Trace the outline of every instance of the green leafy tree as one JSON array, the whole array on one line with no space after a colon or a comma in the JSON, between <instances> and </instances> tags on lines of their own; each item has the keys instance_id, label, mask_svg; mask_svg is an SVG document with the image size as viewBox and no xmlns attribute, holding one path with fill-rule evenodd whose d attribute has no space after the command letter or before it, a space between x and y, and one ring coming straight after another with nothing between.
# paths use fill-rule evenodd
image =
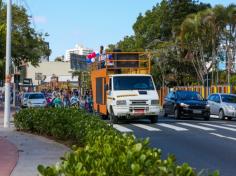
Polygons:
<instances>
[{"instance_id":1,"label":"green leafy tree","mask_svg":"<svg viewBox=\"0 0 236 176\"><path fill-rule=\"evenodd\" d=\"M64 60L64 56L59 56L55 58L54 61L57 62L63 62Z\"/></svg>"},{"instance_id":2,"label":"green leafy tree","mask_svg":"<svg viewBox=\"0 0 236 176\"><path fill-rule=\"evenodd\" d=\"M163 85L182 85L189 84L192 80L196 81L196 77L194 80L196 73L191 62L185 59L185 52L181 50L181 47L177 40L176 40L179 35L182 23L188 15L205 9L210 7L210 4L199 3L195 1L189 0L178 1L176 0L163 0L160 4L156 4L152 9L147 11L143 14L139 14L136 21L133 26L134 34L133 36L127 36L122 40L117 43L118 47L125 51L150 51L156 53L153 58L158 58L158 62L153 62L152 69L152 74L157 82L159 82Z\"/></svg>"},{"instance_id":3,"label":"green leafy tree","mask_svg":"<svg viewBox=\"0 0 236 176\"><path fill-rule=\"evenodd\" d=\"M30 17L29 17L25 8L21 6L19 6L13 5L12 10L13 21L12 28L12 59L15 65L19 66L24 63L30 62L32 65L37 66L38 63L41 56L49 56L51 52L46 42L45 41L46 34L36 32L34 28L31 27ZM1 1L3 0L0 0L0 44L1 48L0 55L0 70L6 70L4 69L6 42L5 40L6 36L6 4ZM4 76L3 72L1 73L1 80Z\"/></svg>"},{"instance_id":4,"label":"green leafy tree","mask_svg":"<svg viewBox=\"0 0 236 176\"><path fill-rule=\"evenodd\" d=\"M235 21L230 19L236 19L236 9L234 5L230 5L230 6L226 8L219 5L211 9L207 9L194 14L189 15L184 21L181 26L180 41L181 39L182 47L186 52L186 56L193 64L197 73L199 79L200 79L203 85L204 81L204 75L208 74L210 70L212 74L211 78L214 78L214 73L216 69L217 59L217 53L221 45L225 43L225 49L228 67L232 67L233 54L233 50L236 37L235 32ZM212 79L212 83L215 83L214 79ZM232 68L227 68L230 70ZM217 78L218 81L218 75Z\"/></svg>"}]
</instances>

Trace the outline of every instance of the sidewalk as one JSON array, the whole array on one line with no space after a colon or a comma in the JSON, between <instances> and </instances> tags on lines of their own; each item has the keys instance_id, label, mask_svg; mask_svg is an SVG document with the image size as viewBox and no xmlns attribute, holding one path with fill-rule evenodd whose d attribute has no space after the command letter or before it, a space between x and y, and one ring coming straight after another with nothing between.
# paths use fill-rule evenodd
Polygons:
<instances>
[{"instance_id":1,"label":"sidewalk","mask_svg":"<svg viewBox=\"0 0 236 176\"><path fill-rule=\"evenodd\" d=\"M41 164L46 166L54 164L59 161L59 158L64 155L65 152L70 150L66 146L45 138L38 136L26 133L16 131L12 123L10 128L3 128L3 109L4 108L0 107L0 176L38 176L37 167L40 163Z\"/></svg>"}]
</instances>

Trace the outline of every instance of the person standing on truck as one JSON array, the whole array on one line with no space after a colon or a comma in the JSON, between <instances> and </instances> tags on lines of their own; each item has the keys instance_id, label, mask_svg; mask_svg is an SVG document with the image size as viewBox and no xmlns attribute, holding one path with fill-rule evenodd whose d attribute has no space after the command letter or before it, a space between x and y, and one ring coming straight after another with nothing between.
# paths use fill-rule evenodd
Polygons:
<instances>
[{"instance_id":1,"label":"person standing on truck","mask_svg":"<svg viewBox=\"0 0 236 176\"><path fill-rule=\"evenodd\" d=\"M99 61L101 65L100 64L101 67L99 68L105 68L106 56L106 52L104 51L104 47L102 46L100 46L100 51L99 55L100 53L99 57Z\"/></svg>"}]
</instances>

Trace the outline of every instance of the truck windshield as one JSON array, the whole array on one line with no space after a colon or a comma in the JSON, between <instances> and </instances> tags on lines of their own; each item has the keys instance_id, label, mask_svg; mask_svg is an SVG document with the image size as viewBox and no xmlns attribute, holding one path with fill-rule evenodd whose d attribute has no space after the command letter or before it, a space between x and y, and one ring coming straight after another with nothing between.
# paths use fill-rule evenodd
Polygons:
<instances>
[{"instance_id":1,"label":"truck windshield","mask_svg":"<svg viewBox=\"0 0 236 176\"><path fill-rule=\"evenodd\" d=\"M114 77L113 82L114 80L114 90L154 90L154 87L153 82L150 76L121 76L119 77Z\"/></svg>"}]
</instances>

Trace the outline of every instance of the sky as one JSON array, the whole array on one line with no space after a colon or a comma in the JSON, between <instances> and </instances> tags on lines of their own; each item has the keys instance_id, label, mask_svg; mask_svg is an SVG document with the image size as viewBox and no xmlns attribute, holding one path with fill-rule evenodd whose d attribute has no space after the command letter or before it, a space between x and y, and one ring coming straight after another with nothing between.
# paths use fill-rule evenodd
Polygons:
<instances>
[{"instance_id":1,"label":"sky","mask_svg":"<svg viewBox=\"0 0 236 176\"><path fill-rule=\"evenodd\" d=\"M161 0L13 0L14 3L25 6L29 14L33 16L33 23L38 32L48 33L50 35L45 40L49 42L52 53L49 60L53 60L58 56L64 55L66 50L72 48L77 44L81 44L98 52L100 45L105 46L109 44L115 44L126 36L133 34L132 25L134 24L139 13L144 13L158 3ZM211 5L220 4L227 5L234 2L234 0L201 0L201 2L210 3Z\"/></svg>"}]
</instances>

